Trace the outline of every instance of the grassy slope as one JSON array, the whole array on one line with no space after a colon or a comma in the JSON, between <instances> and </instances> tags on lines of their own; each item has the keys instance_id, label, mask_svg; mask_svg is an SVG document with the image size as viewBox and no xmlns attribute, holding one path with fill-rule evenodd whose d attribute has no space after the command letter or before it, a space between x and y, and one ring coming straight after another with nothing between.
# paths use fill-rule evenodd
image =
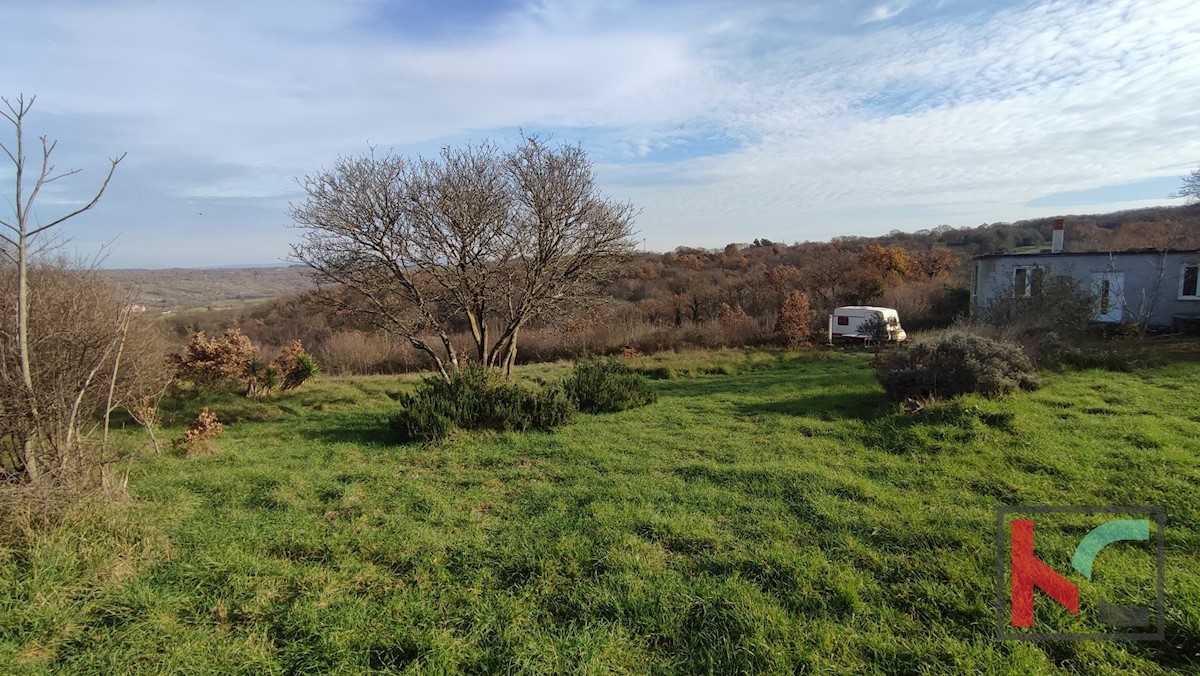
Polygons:
<instances>
[{"instance_id":1,"label":"grassy slope","mask_svg":"<svg viewBox=\"0 0 1200 676\"><path fill-rule=\"evenodd\" d=\"M1178 365L1141 374L1077 373L1052 377L1045 389L999 402L977 400L917 417L893 413L858 356L786 360L726 353L702 364L662 358L658 371L698 368L740 373L658 381L659 404L611 416L585 416L558 434L472 436L437 447L387 447L376 432L400 383L394 379L327 380L273 402L218 404L231 423L216 455L195 460L163 455L138 461L132 486L140 504L106 520L87 518L44 538L28 554L0 556L0 659L1 671L92 670L311 672L408 667L417 672L613 672L972 671L1187 672L1200 666L1200 509L1195 500L1200 482L1200 364ZM1164 643L999 643L993 639L994 508L999 504L1166 504L1168 642ZM1047 603L1039 603L1040 621L1069 626ZM549 377L561 366L526 372Z\"/></svg>"}]
</instances>

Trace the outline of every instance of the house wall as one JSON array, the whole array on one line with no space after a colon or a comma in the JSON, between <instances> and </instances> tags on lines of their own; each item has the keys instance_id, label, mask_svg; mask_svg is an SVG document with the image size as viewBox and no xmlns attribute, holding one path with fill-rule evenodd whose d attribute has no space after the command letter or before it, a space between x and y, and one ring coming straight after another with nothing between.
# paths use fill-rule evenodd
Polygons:
<instances>
[{"instance_id":1,"label":"house wall","mask_svg":"<svg viewBox=\"0 0 1200 676\"><path fill-rule=\"evenodd\" d=\"M1069 275L1089 289L1092 285L1094 272L1124 272L1123 303L1127 309L1125 321L1131 321L1130 314L1138 314L1144 303L1149 303L1161 268L1162 276L1148 323L1153 326L1171 326L1176 315L1200 315L1200 300L1182 300L1178 298L1183 264L1200 262L1200 253L1180 253L1159 254L1137 253L1133 254L1050 254L1010 255L981 258L973 261L971 310L978 317L996 298L1013 294L1015 269L1021 266L1040 266L1048 276Z\"/></svg>"}]
</instances>

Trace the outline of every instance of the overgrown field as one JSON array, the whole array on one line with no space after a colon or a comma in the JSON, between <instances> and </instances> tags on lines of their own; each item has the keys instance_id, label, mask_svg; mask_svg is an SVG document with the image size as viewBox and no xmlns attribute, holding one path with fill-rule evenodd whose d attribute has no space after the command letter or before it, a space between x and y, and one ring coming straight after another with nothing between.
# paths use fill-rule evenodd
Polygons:
<instances>
[{"instance_id":1,"label":"overgrown field","mask_svg":"<svg viewBox=\"0 0 1200 676\"><path fill-rule=\"evenodd\" d=\"M863 355L726 354L636 360L657 379L658 403L619 414L588 416L556 433L469 435L434 446L386 446L380 431L406 381L390 378L325 379L269 401L208 401L228 425L211 457L143 456L133 465L132 504L117 510L80 507L50 533L8 532L11 547L0 551L0 672L325 673L374 669L428 673L897 673L1196 672L1200 664L1200 363L1183 363L1135 373L1088 371L1049 376L1043 389L994 402L975 398L907 415L886 404ZM1001 643L994 638L995 506L1002 504L1162 504L1166 506L1166 642ZM1069 626L1070 616L1039 594L1037 618L1051 628ZM546 366L524 370L526 377L555 377L564 367ZM1045 559L1060 572L1070 570L1068 551Z\"/></svg>"}]
</instances>

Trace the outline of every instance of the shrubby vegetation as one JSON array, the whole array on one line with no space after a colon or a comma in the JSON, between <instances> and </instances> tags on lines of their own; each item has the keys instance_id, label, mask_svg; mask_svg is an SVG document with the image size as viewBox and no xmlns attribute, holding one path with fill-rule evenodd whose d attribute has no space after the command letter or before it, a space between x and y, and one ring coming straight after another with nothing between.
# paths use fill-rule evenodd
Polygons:
<instances>
[{"instance_id":1,"label":"shrubby vegetation","mask_svg":"<svg viewBox=\"0 0 1200 676\"><path fill-rule=\"evenodd\" d=\"M560 383L542 384L535 387L506 380L497 372L473 363L465 368L449 371L450 378L428 377L420 383L415 392L402 394L397 400L402 409L390 418L389 425L394 441L402 443L442 440L457 429L510 431L531 430L549 431L571 422L579 411L591 413L616 412L652 403L658 398L645 377L632 371L616 359L588 356L578 361L569 375Z\"/></svg>"},{"instance_id":2,"label":"shrubby vegetation","mask_svg":"<svg viewBox=\"0 0 1200 676\"><path fill-rule=\"evenodd\" d=\"M201 387L214 388L244 383L249 377L251 384L266 368L254 363L257 351L249 338L236 328L229 328L216 337L209 338L204 331L197 332L191 336L180 354L173 356L177 377L188 380Z\"/></svg>"},{"instance_id":3,"label":"shrubby vegetation","mask_svg":"<svg viewBox=\"0 0 1200 676\"><path fill-rule=\"evenodd\" d=\"M415 392L402 394L398 400L402 410L391 417L389 424L394 440L403 443L440 440L446 438L454 429L512 431L533 429L549 430L572 421L575 411L573 404L560 385L545 385L536 390L506 380L500 373L473 362L465 368L450 371L448 380L441 377L427 377L419 384Z\"/></svg>"},{"instance_id":4,"label":"shrubby vegetation","mask_svg":"<svg viewBox=\"0 0 1200 676\"><path fill-rule=\"evenodd\" d=\"M1011 339L1023 342L1032 341L1052 332L1063 338L1077 338L1086 334L1090 327L1094 311L1094 297L1077 279L1066 275L1041 276L1035 269L1030 297L999 297L983 310L981 319L984 324L1004 331Z\"/></svg>"},{"instance_id":5,"label":"shrubby vegetation","mask_svg":"<svg viewBox=\"0 0 1200 676\"><path fill-rule=\"evenodd\" d=\"M657 396L647 379L613 357L603 358L587 355L576 362L573 371L563 382L563 386L579 411L589 413L617 412L653 403L657 400Z\"/></svg>"},{"instance_id":6,"label":"shrubby vegetation","mask_svg":"<svg viewBox=\"0 0 1200 676\"><path fill-rule=\"evenodd\" d=\"M116 287L96 272L59 261L45 261L32 266L28 273L31 390L23 384L15 320L17 316L17 271L0 266L0 316L5 325L0 331L0 481L18 483L37 481L46 485L91 485L101 480L107 437L105 421L115 411L127 409L138 419L153 423L152 406L171 377L163 358L168 346L155 324L128 301Z\"/></svg>"},{"instance_id":7,"label":"shrubby vegetation","mask_svg":"<svg viewBox=\"0 0 1200 676\"><path fill-rule=\"evenodd\" d=\"M278 368L282 375L280 386L282 390L292 390L298 388L309 379L319 375L321 369L313 357L306 352L300 341L296 340L286 349L277 361Z\"/></svg>"},{"instance_id":8,"label":"shrubby vegetation","mask_svg":"<svg viewBox=\"0 0 1200 676\"><path fill-rule=\"evenodd\" d=\"M954 398L971 392L993 397L1021 389L1035 389L1039 384L1032 363L1019 346L964 332L955 332L933 340L915 343L879 355L874 364L876 376L887 395L892 401L923 400L934 398Z\"/></svg>"},{"instance_id":9,"label":"shrubby vegetation","mask_svg":"<svg viewBox=\"0 0 1200 676\"><path fill-rule=\"evenodd\" d=\"M775 332L783 346L792 349L811 345L816 335L814 328L817 321L817 313L812 305L810 297L806 293L799 291L791 291L784 295L781 301L775 328Z\"/></svg>"},{"instance_id":10,"label":"shrubby vegetation","mask_svg":"<svg viewBox=\"0 0 1200 676\"><path fill-rule=\"evenodd\" d=\"M250 339L237 328L231 326L218 336L209 339L203 331L193 333L179 355L172 356L177 376L202 388L213 389L244 387L246 396L252 397L269 395L277 389L288 390L298 388L307 380L319 374L320 368L314 358L307 353L299 340L294 340L274 363L262 358Z\"/></svg>"},{"instance_id":11,"label":"shrubby vegetation","mask_svg":"<svg viewBox=\"0 0 1200 676\"><path fill-rule=\"evenodd\" d=\"M208 455L216 450L210 441L224 434L224 426L219 420L216 414L205 406L190 424L183 437L175 441L175 445L178 450L189 457Z\"/></svg>"}]
</instances>

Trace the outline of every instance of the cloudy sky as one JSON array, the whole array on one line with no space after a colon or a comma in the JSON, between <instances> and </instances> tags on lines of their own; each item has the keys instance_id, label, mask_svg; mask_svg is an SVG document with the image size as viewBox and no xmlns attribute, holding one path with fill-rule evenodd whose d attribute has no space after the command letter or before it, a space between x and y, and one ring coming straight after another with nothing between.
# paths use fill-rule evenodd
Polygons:
<instances>
[{"instance_id":1,"label":"cloudy sky","mask_svg":"<svg viewBox=\"0 0 1200 676\"><path fill-rule=\"evenodd\" d=\"M106 156L129 152L102 204L64 230L84 254L113 240L109 267L191 267L279 262L298 233L288 228L288 203L300 199L296 179L373 145L405 154L432 154L443 145L488 138L511 144L520 129L582 144L594 159L604 192L643 209L636 225L650 250L719 245L762 237L787 242L1064 214L1176 203L1166 197L1200 161L1200 4L1192 0L1081 2L732 0L419 2L371 0L204 1L0 0L0 95L37 94L29 129L59 139L58 166L84 170L43 195L39 217L51 218L103 178ZM11 186L13 171L0 167L0 186Z\"/></svg>"}]
</instances>

